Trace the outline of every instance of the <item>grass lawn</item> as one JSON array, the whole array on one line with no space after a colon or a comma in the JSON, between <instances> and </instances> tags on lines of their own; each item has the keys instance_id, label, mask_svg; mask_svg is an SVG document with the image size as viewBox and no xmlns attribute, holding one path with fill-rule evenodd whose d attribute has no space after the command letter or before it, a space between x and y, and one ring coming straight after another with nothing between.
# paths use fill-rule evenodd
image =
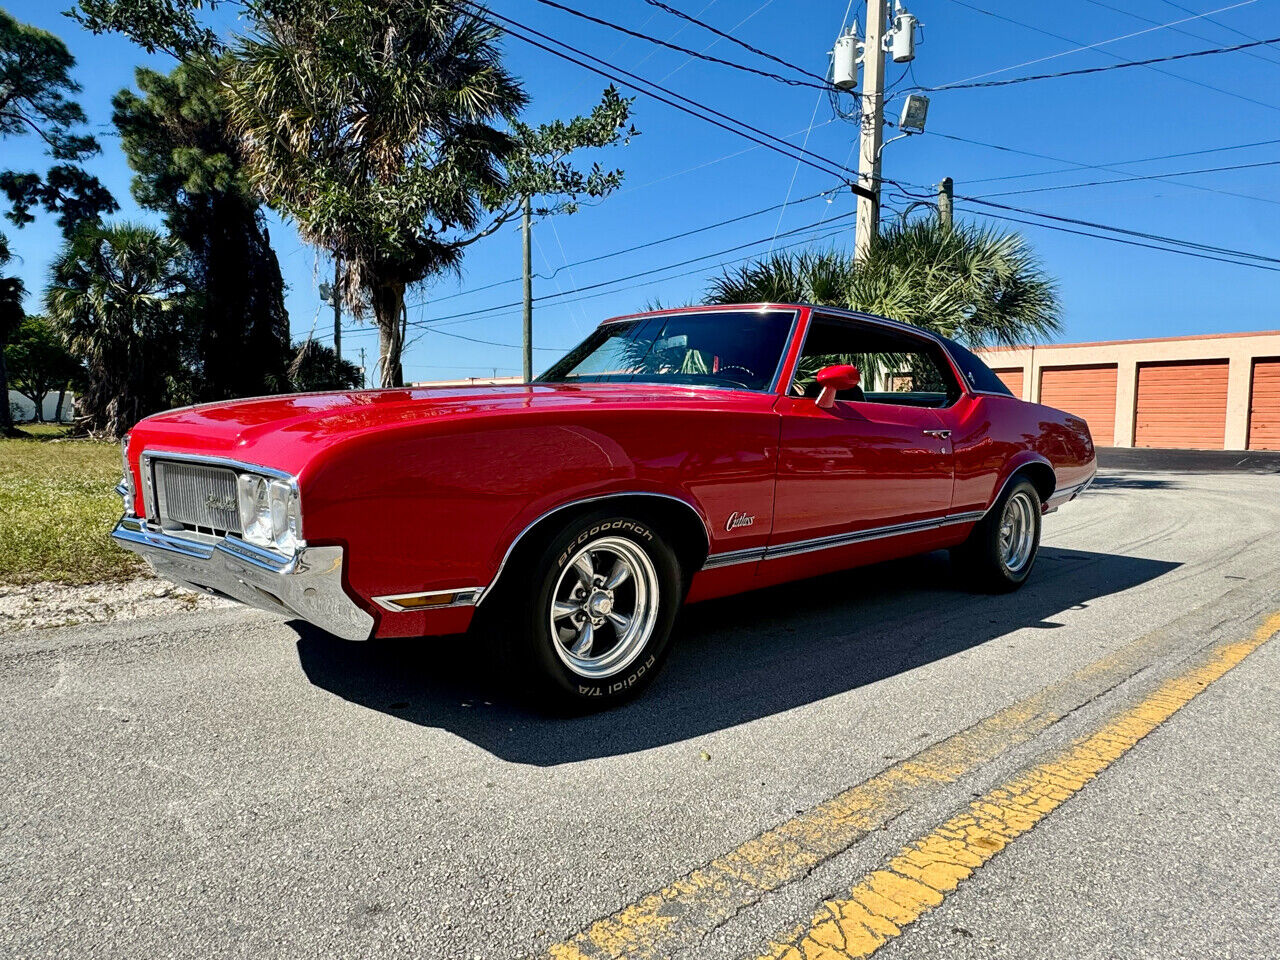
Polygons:
<instances>
[{"instance_id":1,"label":"grass lawn","mask_svg":"<svg viewBox=\"0 0 1280 960\"><path fill-rule=\"evenodd\" d=\"M146 567L138 557L116 546L108 535L123 510L114 489L121 476L121 456L118 444L86 440L61 440L66 429L48 424L21 428L26 437L0 440L0 584L19 584L45 580L76 584L130 579Z\"/></svg>"}]
</instances>

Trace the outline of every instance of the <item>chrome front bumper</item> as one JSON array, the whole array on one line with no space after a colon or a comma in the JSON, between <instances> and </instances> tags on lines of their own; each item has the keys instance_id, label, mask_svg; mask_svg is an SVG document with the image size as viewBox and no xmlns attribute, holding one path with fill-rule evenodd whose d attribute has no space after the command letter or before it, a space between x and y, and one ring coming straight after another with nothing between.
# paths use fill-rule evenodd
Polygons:
<instances>
[{"instance_id":1,"label":"chrome front bumper","mask_svg":"<svg viewBox=\"0 0 1280 960\"><path fill-rule=\"evenodd\" d=\"M144 557L161 577L190 588L215 593L264 610L307 621L345 640L367 640L371 634L375 619L353 602L342 586L343 549L337 546L315 546L302 548L294 557L286 559L232 537L209 541L177 537L152 527L144 520L125 515L111 534L118 544Z\"/></svg>"}]
</instances>

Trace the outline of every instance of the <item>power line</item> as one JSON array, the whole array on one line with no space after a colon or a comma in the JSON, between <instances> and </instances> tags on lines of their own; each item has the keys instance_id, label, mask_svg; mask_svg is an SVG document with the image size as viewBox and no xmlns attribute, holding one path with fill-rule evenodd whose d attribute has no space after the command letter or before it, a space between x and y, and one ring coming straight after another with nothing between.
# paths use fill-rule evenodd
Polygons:
<instances>
[{"instance_id":1,"label":"power line","mask_svg":"<svg viewBox=\"0 0 1280 960\"><path fill-rule=\"evenodd\" d=\"M1152 66L1147 66L1151 71L1176 80L1272 110L1280 110L1279 106L1198 80ZM989 17L1014 25L1033 32L1069 43L1079 44L1077 40L1005 15L999 14L962 0L952 0L953 3ZM1092 49L1097 48L1097 52L1120 62L1124 61L1123 57L1111 51L1100 48L1100 44L1093 44L1086 47L1079 47L1054 56L1061 56L1084 49ZM966 78L961 83L1015 67L1008 67L1001 70Z\"/></svg>"},{"instance_id":2,"label":"power line","mask_svg":"<svg viewBox=\"0 0 1280 960\"><path fill-rule=\"evenodd\" d=\"M533 298L535 302L559 299L562 296L588 291L613 284L635 279L731 253L770 242L774 238L770 235L759 239L735 245L718 251L677 262L594 283L558 294L547 294ZM462 318L468 318L512 308L523 304L522 300L431 319L431 323ZM820 226L824 221L819 221L781 233L779 237L793 236L804 231ZM838 218L832 218L828 223L849 217L853 213L847 213ZM425 305L427 301L408 305L419 306Z\"/></svg>"},{"instance_id":3,"label":"power line","mask_svg":"<svg viewBox=\"0 0 1280 960\"><path fill-rule=\"evenodd\" d=\"M615 284L715 258L746 247L758 246L770 238L756 241L623 277L618 277L587 286L535 298L535 301L555 300L558 307L649 285L652 281L645 281L628 286L604 290L598 288ZM410 326L443 332L440 327L481 319L496 319L491 314L518 306L521 302L503 304L466 313L408 322ZM817 236L807 237L776 247L779 251L810 243L818 242L847 232L843 226ZM835 223L853 216L851 212L835 218L821 220L788 232L781 236L796 235ZM664 281L703 272L706 268L700 267L683 273L664 277ZM353 326L349 332L372 334L376 329ZM722 267L755 255L727 261L718 265ZM517 346L513 344L497 344L503 346Z\"/></svg>"},{"instance_id":4,"label":"power line","mask_svg":"<svg viewBox=\"0 0 1280 960\"><path fill-rule=\"evenodd\" d=\"M817 82L786 77L776 73L755 68L735 61L727 60L662 40L658 38L591 15L551 0L536 0L541 4L593 23L638 39L705 61L743 71L788 85L812 88L825 91L833 88L825 78L819 77Z\"/></svg>"},{"instance_id":5,"label":"power line","mask_svg":"<svg viewBox=\"0 0 1280 960\"><path fill-rule=\"evenodd\" d=\"M699 234L714 229L743 221L777 210L787 204L780 203L678 233L669 235L595 256L565 263L548 274L536 273L535 277L545 280L553 280L558 273L564 270L579 267ZM409 306L420 306L428 303L435 304L521 281L522 276L516 276L478 287L414 303ZM805 203L832 194L832 189L815 193L790 202L794 205Z\"/></svg>"},{"instance_id":6,"label":"power line","mask_svg":"<svg viewBox=\"0 0 1280 960\"><path fill-rule=\"evenodd\" d=\"M1110 170L1115 167L1224 152L1270 145L1280 144L1280 138L1246 143L1125 160L1111 161L1107 164L1093 164L1059 159L1048 155L941 134L931 131L925 131L949 139L1037 158L1068 163L1072 165L1052 170L978 178L966 179L969 184L993 182L1046 176L1072 172L1081 169L1091 169ZM1253 199L1263 200L1268 198L1254 197Z\"/></svg>"},{"instance_id":7,"label":"power line","mask_svg":"<svg viewBox=\"0 0 1280 960\"><path fill-rule=\"evenodd\" d=\"M1241 30L1211 16L1205 15L1201 17L1207 22L1236 35L1249 39L1259 39L1256 36ZM1171 0L1159 0L1167 5L1187 13L1195 13L1198 12ZM1274 63L1278 61L1271 61Z\"/></svg>"},{"instance_id":8,"label":"power line","mask_svg":"<svg viewBox=\"0 0 1280 960\"><path fill-rule=\"evenodd\" d=\"M747 51L795 71L805 76L822 81L824 89L831 86L827 78L803 69L788 61L756 47L698 18L659 0L646 0L647 3L670 14L702 28L734 44Z\"/></svg>"},{"instance_id":9,"label":"power line","mask_svg":"<svg viewBox=\"0 0 1280 960\"><path fill-rule=\"evenodd\" d=\"M968 211L981 216L1071 234L1169 253L1179 254L1200 259L1256 268L1269 271L1280 272L1280 268L1267 266L1260 263L1250 263L1193 251L1166 247L1134 240L1094 233L1051 224L983 211Z\"/></svg>"},{"instance_id":10,"label":"power line","mask_svg":"<svg viewBox=\"0 0 1280 960\"><path fill-rule=\"evenodd\" d=\"M1034 28L1043 33L1076 44L1073 48L967 77L953 83L965 83L1023 67L1045 62L1073 54L1097 49L1107 45L1175 26L1208 15L1256 3L1259 0L1238 0L1240 1L1225 7L1188 17L1086 44ZM951 2L988 16L1021 26L1030 26L1012 18L998 14L962 0L951 0ZM954 84L947 84L948 88Z\"/></svg>"},{"instance_id":11,"label":"power line","mask_svg":"<svg viewBox=\"0 0 1280 960\"><path fill-rule=\"evenodd\" d=\"M504 26L509 34L551 54L626 86L706 122L756 143L793 160L800 157L805 164L846 182L856 194L871 193L849 178L857 178L856 172L840 166L827 158L794 146L783 139L620 68L616 67L573 46L488 9L471 0L458 0L469 5L468 13L496 27ZM592 65L518 32L523 31L600 64L603 68ZM666 96L655 93L640 84L656 89Z\"/></svg>"},{"instance_id":12,"label":"power line","mask_svg":"<svg viewBox=\"0 0 1280 960\"><path fill-rule=\"evenodd\" d=\"M1206 49L1133 61L1122 61L1114 64L1046 74L1032 75L1000 80L950 84L936 87L914 87L922 92L932 92L1001 87L1036 81L1094 74L1129 68L1234 52L1280 43L1280 36L1269 39L1248 42L1230 46Z\"/></svg>"},{"instance_id":13,"label":"power line","mask_svg":"<svg viewBox=\"0 0 1280 960\"><path fill-rule=\"evenodd\" d=\"M1158 174L1140 175L1129 175L1115 179L1027 188L980 195L984 197L1007 196L1046 192L1111 184L1124 183L1152 180L1162 180L1168 178L1239 170L1280 165L1280 160L1204 168Z\"/></svg>"},{"instance_id":14,"label":"power line","mask_svg":"<svg viewBox=\"0 0 1280 960\"><path fill-rule=\"evenodd\" d=\"M1159 24L1159 21L1143 16L1099 0L1084 0L1092 5L1150 24ZM1172 32L1204 41L1214 42L1215 38L1177 26L1169 26ZM1248 39L1259 39L1234 29L1208 15L1200 15L1206 22L1222 27ZM1248 51L1246 55L1275 66L1280 66L1280 62L1264 55L1259 51ZM1184 12L1195 14L1197 11L1171 3L1169 5Z\"/></svg>"},{"instance_id":15,"label":"power line","mask_svg":"<svg viewBox=\"0 0 1280 960\"><path fill-rule=\"evenodd\" d=\"M1062 224L1099 230L1148 241L1172 245L1158 249L1180 253L1190 250L1241 258L1258 262L1243 265L1263 267L1267 263L1280 264L1280 258L1213 245L1199 243L1147 232L1023 208L973 196L955 194L956 199L974 203L984 207L1040 218ZM916 195L907 190L902 184L894 182L894 186L910 199L932 199L931 195Z\"/></svg>"},{"instance_id":16,"label":"power line","mask_svg":"<svg viewBox=\"0 0 1280 960\"><path fill-rule=\"evenodd\" d=\"M1036 152L935 131L925 131L928 135L1008 153L1071 164L1075 169L1093 169L1117 173L1127 178L1138 179L1139 175L1116 169L1116 164L1092 164ZM1268 203L1280 204L1280 200L1222 189L1201 184L1184 183L1177 180L1167 180L1170 184L1188 189ZM1191 151L1181 154L1172 154L1162 157L1146 158L1150 160L1169 159L1181 156L1190 156L1205 152L1215 152L1216 148L1205 151ZM1243 147L1280 143L1279 139L1239 145ZM1027 174L1014 176L1036 176L1065 171L1049 171L1041 174ZM989 178L972 182L986 182L1005 178ZM1220 149L1237 149L1235 147Z\"/></svg>"}]
</instances>

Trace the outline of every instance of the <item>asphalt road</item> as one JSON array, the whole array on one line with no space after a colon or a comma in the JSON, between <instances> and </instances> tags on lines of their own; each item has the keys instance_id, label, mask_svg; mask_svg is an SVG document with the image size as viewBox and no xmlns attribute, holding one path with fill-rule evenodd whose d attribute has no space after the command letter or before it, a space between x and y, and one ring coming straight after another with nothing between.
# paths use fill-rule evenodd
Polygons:
<instances>
[{"instance_id":1,"label":"asphalt road","mask_svg":"<svg viewBox=\"0 0 1280 960\"><path fill-rule=\"evenodd\" d=\"M1280 476L1267 473L1105 472L1087 495L1046 519L1044 546L1031 582L1011 597L971 596L954 583L946 555L924 557L690 608L669 667L641 701L607 714L569 720L538 717L509 704L481 679L486 653L463 640L353 644L241 609L0 636L0 957L529 957L670 956L714 960L765 955L789 936L800 943L824 901L843 903L878 877L900 852L970 812L1016 795L1020 776L1057 757L1060 793L992 841L953 890L896 893L866 921L882 932L884 958L1268 957L1280 954L1280 636L1266 643L1268 617L1280 608ZM1086 775L1060 759L1102 737L1111 752ZM832 954L801 947L787 957L856 956L851 939Z\"/></svg>"}]
</instances>

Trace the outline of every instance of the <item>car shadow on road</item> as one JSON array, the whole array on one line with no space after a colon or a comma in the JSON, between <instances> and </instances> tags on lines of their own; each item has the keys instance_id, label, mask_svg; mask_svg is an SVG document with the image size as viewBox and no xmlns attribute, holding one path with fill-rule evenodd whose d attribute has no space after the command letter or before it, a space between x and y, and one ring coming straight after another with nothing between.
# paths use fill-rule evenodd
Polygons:
<instances>
[{"instance_id":1,"label":"car shadow on road","mask_svg":"<svg viewBox=\"0 0 1280 960\"><path fill-rule=\"evenodd\" d=\"M1181 486L1177 481L1167 479L1147 476L1119 475L1108 475L1095 478L1085 495L1113 490L1161 490L1175 488Z\"/></svg>"},{"instance_id":2,"label":"car shadow on road","mask_svg":"<svg viewBox=\"0 0 1280 960\"><path fill-rule=\"evenodd\" d=\"M312 683L348 701L418 724L447 730L509 761L544 766L628 753L693 738L840 694L923 666L1024 627L1056 628L1055 615L1157 578L1180 564L1111 554L1044 547L1031 580L1017 594L975 595L957 585L946 553L937 553L849 571L692 606L683 611L667 668L638 699L610 711L581 717L551 717L531 711L488 679L490 654L481 640L466 636L356 643L340 640L303 622L295 622L301 666Z\"/></svg>"}]
</instances>

